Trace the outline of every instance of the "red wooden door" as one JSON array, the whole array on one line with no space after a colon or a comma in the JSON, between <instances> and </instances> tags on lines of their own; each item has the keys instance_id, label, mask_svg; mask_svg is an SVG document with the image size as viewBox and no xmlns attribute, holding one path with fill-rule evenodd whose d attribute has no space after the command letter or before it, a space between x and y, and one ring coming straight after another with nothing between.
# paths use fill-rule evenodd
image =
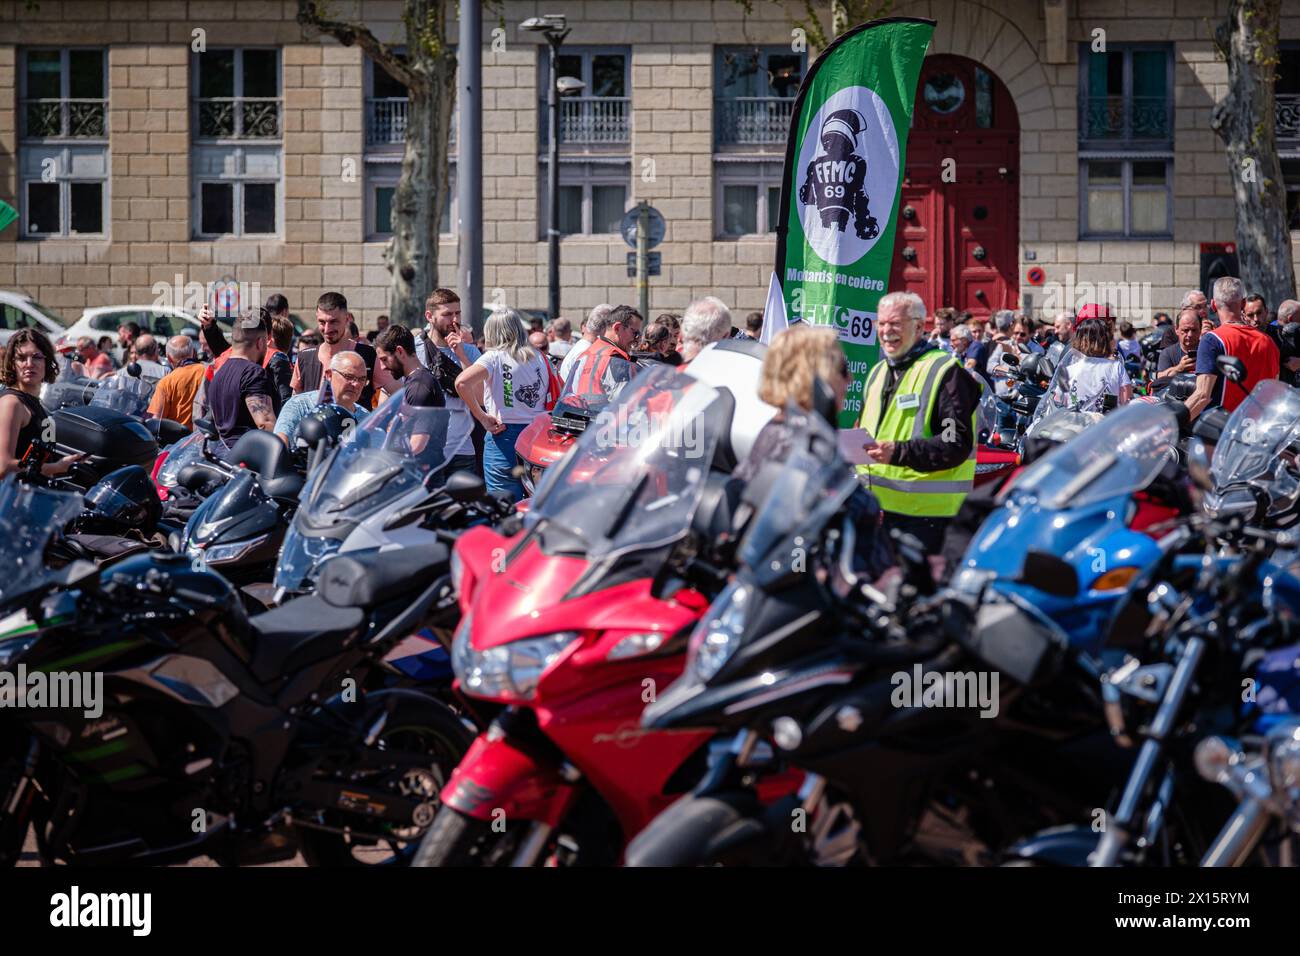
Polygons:
<instances>
[{"instance_id":1,"label":"red wooden door","mask_svg":"<svg viewBox=\"0 0 1300 956\"><path fill-rule=\"evenodd\" d=\"M999 79L977 63L962 57L943 55L926 58L921 74L908 150L889 288L919 292L930 310L949 305L981 315L1018 305L1018 118L1011 96Z\"/></svg>"}]
</instances>

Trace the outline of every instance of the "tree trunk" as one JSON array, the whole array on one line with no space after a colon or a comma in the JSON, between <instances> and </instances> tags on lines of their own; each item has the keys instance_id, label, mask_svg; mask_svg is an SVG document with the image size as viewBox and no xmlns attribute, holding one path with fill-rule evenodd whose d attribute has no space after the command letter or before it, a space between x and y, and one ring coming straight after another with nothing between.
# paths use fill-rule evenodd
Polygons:
<instances>
[{"instance_id":1,"label":"tree trunk","mask_svg":"<svg viewBox=\"0 0 1300 956\"><path fill-rule=\"evenodd\" d=\"M1211 126L1224 142L1235 201L1235 234L1242 281L1249 293L1259 292L1273 309L1284 299L1295 297L1295 281L1291 242L1286 216L1286 192L1277 150L1275 128L1275 70L1277 63L1281 0L1228 0L1228 18L1215 29L1215 42L1228 64L1229 84L1227 95L1211 112Z\"/></svg>"},{"instance_id":2,"label":"tree trunk","mask_svg":"<svg viewBox=\"0 0 1300 956\"><path fill-rule=\"evenodd\" d=\"M448 0L406 0L402 17L406 25L406 58L399 57L362 25L328 19L319 0L299 0L298 23L331 36L344 46L357 45L408 88L407 124L401 178L395 190L392 209L393 235L384 254L392 278L389 311L393 323L415 329L424 324L424 300L437 285L439 225L448 190L448 157L455 61L444 36Z\"/></svg>"},{"instance_id":3,"label":"tree trunk","mask_svg":"<svg viewBox=\"0 0 1300 956\"><path fill-rule=\"evenodd\" d=\"M393 237L384 253L392 281L390 309L392 321L415 329L424 324L424 301L438 283L439 224L448 193L448 149L453 101L454 63L444 39L433 45L420 37L420 23L437 22L440 34L445 15L445 0L407 0L408 59L411 69L426 81L411 89L401 178L396 188L393 203Z\"/></svg>"}]
</instances>

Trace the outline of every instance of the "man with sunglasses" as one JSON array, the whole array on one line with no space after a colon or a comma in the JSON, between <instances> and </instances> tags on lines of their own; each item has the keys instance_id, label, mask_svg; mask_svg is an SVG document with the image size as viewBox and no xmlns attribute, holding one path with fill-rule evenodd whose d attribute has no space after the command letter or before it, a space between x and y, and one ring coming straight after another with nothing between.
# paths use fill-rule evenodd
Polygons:
<instances>
[{"instance_id":1,"label":"man with sunglasses","mask_svg":"<svg viewBox=\"0 0 1300 956\"><path fill-rule=\"evenodd\" d=\"M359 425L370 412L358 401L369 380L367 367L361 355L353 351L342 351L334 354L330 360L328 373L331 395L326 397L334 404L344 408ZM285 403L275 423L274 430L292 449L295 445L299 423L320 405L321 388L296 395Z\"/></svg>"}]
</instances>

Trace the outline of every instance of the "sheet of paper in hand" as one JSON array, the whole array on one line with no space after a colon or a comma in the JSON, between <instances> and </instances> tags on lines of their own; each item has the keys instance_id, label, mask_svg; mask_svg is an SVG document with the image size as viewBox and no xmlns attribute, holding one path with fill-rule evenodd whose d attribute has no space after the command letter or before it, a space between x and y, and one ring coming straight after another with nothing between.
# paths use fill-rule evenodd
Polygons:
<instances>
[{"instance_id":1,"label":"sheet of paper in hand","mask_svg":"<svg viewBox=\"0 0 1300 956\"><path fill-rule=\"evenodd\" d=\"M864 446L872 446L876 443L873 437L863 428L856 428L852 429L842 429L838 432L840 452L847 462L854 465L871 463L871 460L867 454Z\"/></svg>"}]
</instances>

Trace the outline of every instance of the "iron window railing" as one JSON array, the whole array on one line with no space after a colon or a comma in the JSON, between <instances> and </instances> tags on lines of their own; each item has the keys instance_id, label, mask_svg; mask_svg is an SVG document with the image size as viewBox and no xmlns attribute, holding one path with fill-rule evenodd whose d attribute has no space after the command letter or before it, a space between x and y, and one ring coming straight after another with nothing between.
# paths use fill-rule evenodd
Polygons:
<instances>
[{"instance_id":1,"label":"iron window railing","mask_svg":"<svg viewBox=\"0 0 1300 956\"><path fill-rule=\"evenodd\" d=\"M794 99L781 97L717 97L715 101L715 142L720 146L785 146L793 111Z\"/></svg>"}]
</instances>

